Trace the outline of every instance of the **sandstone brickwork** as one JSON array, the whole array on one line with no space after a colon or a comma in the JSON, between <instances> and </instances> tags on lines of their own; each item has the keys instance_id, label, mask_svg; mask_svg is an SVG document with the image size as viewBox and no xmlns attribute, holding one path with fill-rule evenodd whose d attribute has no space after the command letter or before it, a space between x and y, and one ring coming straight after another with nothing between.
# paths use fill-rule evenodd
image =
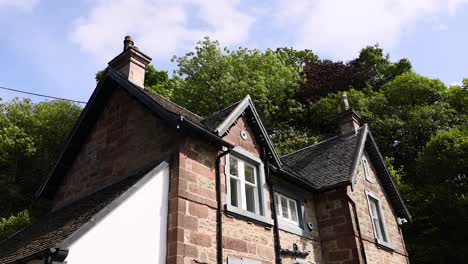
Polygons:
<instances>
[{"instance_id":1,"label":"sandstone brickwork","mask_svg":"<svg viewBox=\"0 0 468 264\"><path fill-rule=\"evenodd\" d=\"M124 91L117 88L110 97L94 126L82 146L71 167L64 176L62 181L54 198L53 208L58 208L65 204L103 188L124 178L135 172L163 159L169 159L172 153L175 153L176 140L174 128L168 128L161 120Z\"/></svg>"},{"instance_id":2,"label":"sandstone brickwork","mask_svg":"<svg viewBox=\"0 0 468 264\"><path fill-rule=\"evenodd\" d=\"M222 148L200 138L176 131L122 90L115 90L110 98L61 183L54 200L54 208L58 208L74 200L94 192L120 180L125 177L160 160L170 160L170 173L167 244L167 264L217 263L216 209L216 160ZM342 264L363 263L364 253L368 263L379 263L394 264L407 263L407 255L400 229L396 222L396 217L371 163L371 173L376 180L373 184L365 180L363 167L360 165L354 190L349 185L320 193L308 190L286 181L277 175L273 175L275 186L286 187L304 200L305 219L312 224L311 236L301 235L283 229L279 230L281 249L291 249L295 243L300 251L310 253L303 259L311 262L329 264ZM220 173L223 229L222 230L223 263L227 262L228 257L247 258L266 264L275 264L274 229L271 225L247 219L226 211L226 177L224 169L225 159L221 158ZM395 251L389 251L378 246L375 241L367 203L366 190L374 192L381 200L388 231ZM246 117L240 116L223 139L256 157L262 159L262 151ZM270 194L266 191L265 216L271 220ZM282 255L283 264L291 264L296 261L295 257ZM353 206L349 199L356 204L358 224ZM361 230L362 241L359 236L358 226Z\"/></svg>"},{"instance_id":3,"label":"sandstone brickwork","mask_svg":"<svg viewBox=\"0 0 468 264\"><path fill-rule=\"evenodd\" d=\"M374 167L371 162L369 162L371 177L375 181L372 183L366 180L363 165L364 164L360 163L358 172L356 178L356 183L353 191L348 191L350 196L356 204L359 222L368 263L387 263L392 264L403 263L407 263L407 254L401 230L397 223L397 217L384 190ZM378 196L380 200L387 231L389 235L389 242L394 246L394 252L386 250L381 247L379 248L375 241L366 194L366 190L371 192ZM365 152L368 162L370 158Z\"/></svg>"}]
</instances>

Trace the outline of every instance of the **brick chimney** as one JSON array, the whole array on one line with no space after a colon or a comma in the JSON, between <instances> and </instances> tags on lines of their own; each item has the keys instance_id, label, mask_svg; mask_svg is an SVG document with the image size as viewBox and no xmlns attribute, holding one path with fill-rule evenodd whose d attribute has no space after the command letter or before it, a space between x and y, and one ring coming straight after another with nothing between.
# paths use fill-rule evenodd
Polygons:
<instances>
[{"instance_id":1,"label":"brick chimney","mask_svg":"<svg viewBox=\"0 0 468 264\"><path fill-rule=\"evenodd\" d=\"M340 103L341 107L341 113L339 116L339 126L342 134L355 133L358 128L362 125L362 120L360 116L352 109L350 108L348 100L346 93L343 93L341 97Z\"/></svg>"},{"instance_id":2,"label":"brick chimney","mask_svg":"<svg viewBox=\"0 0 468 264\"><path fill-rule=\"evenodd\" d=\"M144 86L145 74L146 66L151 62L151 58L140 51L134 44L133 40L131 36L126 36L123 42L124 46L123 52L117 56L108 63L109 67L113 68L113 69L118 71L135 84L143 88Z\"/></svg>"}]
</instances>

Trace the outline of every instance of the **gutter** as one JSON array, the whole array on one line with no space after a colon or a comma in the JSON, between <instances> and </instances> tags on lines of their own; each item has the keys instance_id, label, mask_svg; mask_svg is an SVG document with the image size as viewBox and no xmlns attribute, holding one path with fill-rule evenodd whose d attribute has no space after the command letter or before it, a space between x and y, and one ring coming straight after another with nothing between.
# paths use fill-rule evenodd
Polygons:
<instances>
[{"instance_id":1,"label":"gutter","mask_svg":"<svg viewBox=\"0 0 468 264\"><path fill-rule=\"evenodd\" d=\"M179 115L177 127L177 129L184 127L191 129L192 129L197 133L211 141L221 146L224 146L230 149L234 148L234 145L224 140L218 136L210 132L206 129L194 123L188 119L186 119L183 115Z\"/></svg>"},{"instance_id":2,"label":"gutter","mask_svg":"<svg viewBox=\"0 0 468 264\"><path fill-rule=\"evenodd\" d=\"M265 168L266 172L266 179L269 187L270 201L271 212L274 223L273 225L274 239L274 244L275 260L276 264L280 264L282 263L281 256L281 248L279 232L279 228L277 214L276 208L277 209L275 197L274 198L275 188L273 182L271 178L270 170L270 166L268 160L269 159L265 159L266 164ZM264 152L265 154L265 149Z\"/></svg>"},{"instance_id":3,"label":"gutter","mask_svg":"<svg viewBox=\"0 0 468 264\"><path fill-rule=\"evenodd\" d=\"M353 208L354 219L356 223L358 234L358 236L360 244L360 248L362 256L363 256L364 264L365 264L369 263L367 261L365 250L363 243L363 241L360 226L355 202L352 199L347 193L346 195L348 202L350 202Z\"/></svg>"},{"instance_id":4,"label":"gutter","mask_svg":"<svg viewBox=\"0 0 468 264\"><path fill-rule=\"evenodd\" d=\"M220 164L221 159L231 151L233 147L226 149L218 155L215 162L215 180L217 208L216 209L216 252L217 256L216 256L218 264L223 264L223 251L222 242L223 238L222 233L222 208L221 183Z\"/></svg>"}]
</instances>

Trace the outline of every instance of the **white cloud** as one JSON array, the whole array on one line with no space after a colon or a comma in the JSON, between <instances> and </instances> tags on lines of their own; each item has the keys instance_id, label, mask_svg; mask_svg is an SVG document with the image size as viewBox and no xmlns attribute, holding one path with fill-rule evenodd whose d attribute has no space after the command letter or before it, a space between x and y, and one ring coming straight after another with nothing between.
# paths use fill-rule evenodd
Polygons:
<instances>
[{"instance_id":1,"label":"white cloud","mask_svg":"<svg viewBox=\"0 0 468 264\"><path fill-rule=\"evenodd\" d=\"M88 14L76 20L70 38L83 49L102 61L111 59L122 46L123 36L131 34L134 38L137 46L146 53L152 56L169 56L175 54L177 49L191 48L197 40L201 39L205 36L209 36L220 41L224 45L232 45L241 43L247 40L249 31L254 19L238 10L239 1L223 0L212 1L206 0L181 0L177 1L165 0L102 0L93 6Z\"/></svg>"},{"instance_id":2,"label":"white cloud","mask_svg":"<svg viewBox=\"0 0 468 264\"><path fill-rule=\"evenodd\" d=\"M336 58L347 59L354 57L362 47L378 43L386 49L391 49L397 46L403 34L414 26L420 20L442 14L448 10L454 10L463 3L468 3L468 0L350 0L277 0L277 11L276 20L283 28L294 30L296 38L297 47L315 50Z\"/></svg>"},{"instance_id":3,"label":"white cloud","mask_svg":"<svg viewBox=\"0 0 468 264\"><path fill-rule=\"evenodd\" d=\"M18 9L25 12L29 12L33 10L39 3L39 0L0 0L0 9L3 8L13 8Z\"/></svg>"},{"instance_id":4,"label":"white cloud","mask_svg":"<svg viewBox=\"0 0 468 264\"><path fill-rule=\"evenodd\" d=\"M463 82L461 81L454 81L449 83L448 82L448 86L462 86L463 84Z\"/></svg>"},{"instance_id":5,"label":"white cloud","mask_svg":"<svg viewBox=\"0 0 468 264\"><path fill-rule=\"evenodd\" d=\"M467 4L468 2L468 0L448 0L448 8L451 15L455 15L456 12L458 8L464 4Z\"/></svg>"}]
</instances>

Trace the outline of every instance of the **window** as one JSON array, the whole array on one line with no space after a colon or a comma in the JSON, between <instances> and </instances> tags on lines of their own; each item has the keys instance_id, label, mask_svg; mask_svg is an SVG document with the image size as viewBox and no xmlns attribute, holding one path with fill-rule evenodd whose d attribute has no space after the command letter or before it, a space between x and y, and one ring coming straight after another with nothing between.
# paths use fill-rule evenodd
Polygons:
<instances>
[{"instance_id":1,"label":"window","mask_svg":"<svg viewBox=\"0 0 468 264\"><path fill-rule=\"evenodd\" d=\"M260 188L257 166L245 160L239 158L233 155L228 155L228 162L229 164L227 174L229 179L230 199L230 205L255 214L262 214L260 206Z\"/></svg>"},{"instance_id":2,"label":"window","mask_svg":"<svg viewBox=\"0 0 468 264\"><path fill-rule=\"evenodd\" d=\"M392 247L389 242L389 239L384 220L383 216L383 212L381 206L380 201L376 195L366 191L367 195L368 203L369 207L369 211L373 227L375 237L378 243L392 249Z\"/></svg>"},{"instance_id":3,"label":"window","mask_svg":"<svg viewBox=\"0 0 468 264\"><path fill-rule=\"evenodd\" d=\"M225 158L226 191L226 213L245 218L248 220L271 226L273 225L273 221L265 203L266 203L267 186L265 180L264 168L261 159L253 155L240 147L236 146Z\"/></svg>"},{"instance_id":4,"label":"window","mask_svg":"<svg viewBox=\"0 0 468 264\"><path fill-rule=\"evenodd\" d=\"M373 175L372 177L371 172L369 164L367 159L363 154L362 159L362 164L364 169L365 177L366 180L372 183L374 182Z\"/></svg>"},{"instance_id":5,"label":"window","mask_svg":"<svg viewBox=\"0 0 468 264\"><path fill-rule=\"evenodd\" d=\"M296 200L292 199L281 194L276 193L275 196L277 208L277 212L278 218L289 223L299 226L299 217L297 204Z\"/></svg>"},{"instance_id":6,"label":"window","mask_svg":"<svg viewBox=\"0 0 468 264\"><path fill-rule=\"evenodd\" d=\"M234 156L230 155L229 158L229 172L228 172L230 183L230 198L231 205L253 213L259 213L259 197L257 173L257 168L253 165Z\"/></svg>"}]
</instances>

